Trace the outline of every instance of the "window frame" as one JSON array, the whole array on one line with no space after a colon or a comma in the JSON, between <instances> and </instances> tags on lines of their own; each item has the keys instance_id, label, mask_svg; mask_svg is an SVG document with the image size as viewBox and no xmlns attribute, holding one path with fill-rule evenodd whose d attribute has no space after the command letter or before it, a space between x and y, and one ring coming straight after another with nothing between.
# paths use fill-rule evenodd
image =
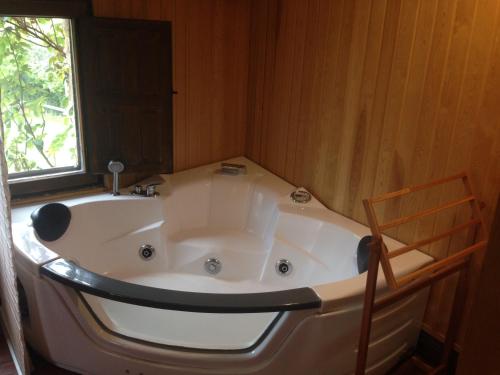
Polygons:
<instances>
[{"instance_id":1,"label":"window frame","mask_svg":"<svg viewBox=\"0 0 500 375\"><path fill-rule=\"evenodd\" d=\"M73 84L75 106L76 110L75 115L76 121L78 146L80 153L80 162L78 168L70 167L54 168L48 173L42 173L47 170L29 172L23 177L24 172L18 173L19 177L13 180L9 179L9 186L12 198L21 198L44 194L48 194L94 186L102 186L103 182L102 176L91 174L88 169L85 142L85 137L82 124L83 116L81 108L80 93L79 65L76 39L78 38L75 31L75 22L78 17L92 16L92 6L90 0L3 0L0 4L0 15L14 16L64 18L70 20L71 30Z\"/></svg>"}]
</instances>

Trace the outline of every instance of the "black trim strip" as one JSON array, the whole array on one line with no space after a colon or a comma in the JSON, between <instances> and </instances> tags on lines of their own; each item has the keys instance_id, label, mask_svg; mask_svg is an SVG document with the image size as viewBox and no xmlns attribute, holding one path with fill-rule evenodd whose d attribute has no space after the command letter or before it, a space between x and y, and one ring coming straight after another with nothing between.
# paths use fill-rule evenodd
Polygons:
<instances>
[{"instance_id":1,"label":"black trim strip","mask_svg":"<svg viewBox=\"0 0 500 375\"><path fill-rule=\"evenodd\" d=\"M150 287L121 281L97 274L64 259L57 259L42 266L40 270L41 274L53 280L61 283L79 291L108 299L131 304L155 308L182 311L213 313L252 313L286 311L319 308L321 304L321 300L311 288L299 288L273 292L238 294L227 294L203 293L179 291Z\"/></svg>"}]
</instances>

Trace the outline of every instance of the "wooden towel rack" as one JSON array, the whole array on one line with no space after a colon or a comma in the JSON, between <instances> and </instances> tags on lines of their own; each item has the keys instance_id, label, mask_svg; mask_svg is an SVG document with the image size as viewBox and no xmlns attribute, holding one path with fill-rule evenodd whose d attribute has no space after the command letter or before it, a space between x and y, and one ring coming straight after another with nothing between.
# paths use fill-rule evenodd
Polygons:
<instances>
[{"instance_id":1,"label":"wooden towel rack","mask_svg":"<svg viewBox=\"0 0 500 375\"><path fill-rule=\"evenodd\" d=\"M455 292L451 314L444 343L444 348L438 365L433 368L414 356L414 363L429 374L439 374L447 368L451 351L461 322L461 312L467 296L467 275L471 262L471 256L476 255L487 246L488 233L481 216L479 202L473 193L469 179L465 172L452 176L421 185L409 187L393 192L363 200L364 205L372 235L367 277L356 368L356 375L365 374L372 319L373 314L390 305L442 279L455 273L459 273L458 283ZM457 225L431 237L404 246L389 252L382 237L384 231L418 219L436 214L444 210L466 204L470 205L471 213L470 220L462 224ZM375 204L416 192L452 182L462 180L464 187L465 197L406 216L395 219L385 223L379 224L374 208ZM406 275L396 278L392 269L390 260L405 253L448 237L468 229L468 246L445 258L432 263ZM388 286L391 291L375 300L376 284L378 272L380 262Z\"/></svg>"}]
</instances>

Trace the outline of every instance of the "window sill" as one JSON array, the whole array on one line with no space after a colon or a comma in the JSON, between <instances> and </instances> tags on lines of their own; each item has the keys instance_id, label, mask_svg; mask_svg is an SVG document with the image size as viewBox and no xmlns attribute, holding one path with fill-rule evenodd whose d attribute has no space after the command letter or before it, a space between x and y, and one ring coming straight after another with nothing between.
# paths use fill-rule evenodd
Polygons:
<instances>
[{"instance_id":1,"label":"window sill","mask_svg":"<svg viewBox=\"0 0 500 375\"><path fill-rule=\"evenodd\" d=\"M10 182L9 185L12 199L15 200L36 199L37 197L65 193L69 193L80 190L102 188L102 176L90 175L92 174L79 172L65 175L52 176L51 178L41 178L31 179L27 181L22 181Z\"/></svg>"},{"instance_id":2,"label":"window sill","mask_svg":"<svg viewBox=\"0 0 500 375\"><path fill-rule=\"evenodd\" d=\"M30 204L48 201L49 200L60 200L98 194L108 190L103 187L86 187L88 188L75 189L75 190L59 192L40 194L35 196L23 197L13 197L11 201L11 207L14 208Z\"/></svg>"},{"instance_id":3,"label":"window sill","mask_svg":"<svg viewBox=\"0 0 500 375\"><path fill-rule=\"evenodd\" d=\"M35 171L38 172L46 172L39 174L28 174L31 172L27 172L10 174L8 175L10 176L14 175L14 178L9 178L8 181L9 185L21 184L23 183L34 182L42 180L46 180L70 176L75 176L79 175L82 176L86 174L85 170L80 169L70 168L55 168L56 172L50 172L53 170L49 170Z\"/></svg>"}]
</instances>

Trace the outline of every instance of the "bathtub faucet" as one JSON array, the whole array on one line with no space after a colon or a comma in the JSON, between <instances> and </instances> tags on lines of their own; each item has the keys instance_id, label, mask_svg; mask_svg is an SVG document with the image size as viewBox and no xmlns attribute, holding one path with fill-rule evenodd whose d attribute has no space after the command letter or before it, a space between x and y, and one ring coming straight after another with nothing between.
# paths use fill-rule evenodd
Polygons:
<instances>
[{"instance_id":1,"label":"bathtub faucet","mask_svg":"<svg viewBox=\"0 0 500 375\"><path fill-rule=\"evenodd\" d=\"M155 197L160 194L156 191L156 186L161 184L166 181L159 175L155 175L146 179L135 185L134 190L130 192L133 195L138 195L146 197Z\"/></svg>"},{"instance_id":2,"label":"bathtub faucet","mask_svg":"<svg viewBox=\"0 0 500 375\"><path fill-rule=\"evenodd\" d=\"M143 186L144 185L136 184L133 191L131 191L131 195L134 195L148 197L154 197L159 195L159 194L156 190L156 185L152 184L147 185Z\"/></svg>"},{"instance_id":3,"label":"bathtub faucet","mask_svg":"<svg viewBox=\"0 0 500 375\"><path fill-rule=\"evenodd\" d=\"M119 188L119 173L121 173L124 169L124 165L123 163L119 161L115 161L111 160L108 164L108 169L112 174L113 172L113 187L112 192L113 196L117 196L120 195Z\"/></svg>"}]
</instances>

